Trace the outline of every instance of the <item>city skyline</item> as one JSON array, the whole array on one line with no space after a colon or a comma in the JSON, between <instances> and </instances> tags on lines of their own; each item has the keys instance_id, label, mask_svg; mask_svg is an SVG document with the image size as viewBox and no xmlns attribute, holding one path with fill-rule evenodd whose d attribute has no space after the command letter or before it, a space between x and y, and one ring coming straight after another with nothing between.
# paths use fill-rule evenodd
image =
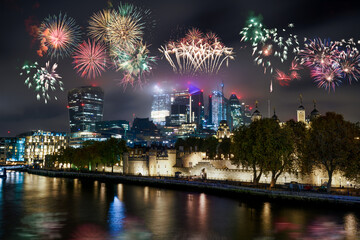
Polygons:
<instances>
[{"instance_id":1,"label":"city skyline","mask_svg":"<svg viewBox=\"0 0 360 240\"><path fill-rule=\"evenodd\" d=\"M264 75L262 69L254 64L250 49L243 48L247 45L240 41L240 32L251 12L263 16L263 23L270 28L285 27L289 23L294 23L296 33L301 37L318 38L327 38L337 40L352 38L360 39L353 31L360 19L356 14L357 7L350 7L352 2L348 1L339 5L333 0L325 5L318 2L302 1L278 4L261 4L226 1L219 7L214 0L207 3L187 1L169 3L164 1L126 1L152 11L156 25L145 38L150 47L150 53L158 58L154 69L148 78L148 83L141 88L134 89L129 87L125 90L117 85L116 79L120 79L120 74L111 70L94 80L83 79L72 69L71 58L58 61L58 72L62 75L65 91L58 94L59 101L52 100L47 104L37 100L34 92L28 90L19 74L19 69L25 60L38 60L36 53L37 46L31 43L31 38L26 31L25 22L31 19L40 21L47 16L64 12L76 19L77 23L85 29L88 25L86 21L92 14L106 7L106 2L91 3L84 6L85 2L74 3L69 1L54 4L43 1L31 1L26 3L14 0L3 3L1 14L1 24L7 35L1 39L1 68L2 79L0 86L0 136L12 136L33 129L42 129L58 131L69 131L68 123L67 92L73 88L89 85L101 86L105 91L104 108L104 120L122 119L131 121L134 113L138 117L150 117L153 89L155 85L169 85L179 89L185 88L188 81L204 90L204 100L223 81L225 85L225 96L229 98L233 91L248 104L254 106L255 100L259 100L259 109L263 116L267 116L267 98L271 98L271 109L275 106L278 117L283 121L296 117L296 109L299 104L299 95L303 94L303 103L308 114L312 109L314 98L317 102L317 107L323 115L328 110L343 114L346 120L356 122L360 120L360 113L355 110L360 99L359 93L360 83L354 81L352 85L343 84L331 93L317 87L305 69L301 72L302 80L296 80L285 88L274 82L274 91L269 95L269 75ZM223 66L219 74L213 76L187 77L175 74L157 49L169 39L180 37L191 27L199 28L202 32L215 31L226 45L233 48L235 53L235 60L229 62L229 67ZM86 39L84 34L82 40Z\"/></svg>"}]
</instances>

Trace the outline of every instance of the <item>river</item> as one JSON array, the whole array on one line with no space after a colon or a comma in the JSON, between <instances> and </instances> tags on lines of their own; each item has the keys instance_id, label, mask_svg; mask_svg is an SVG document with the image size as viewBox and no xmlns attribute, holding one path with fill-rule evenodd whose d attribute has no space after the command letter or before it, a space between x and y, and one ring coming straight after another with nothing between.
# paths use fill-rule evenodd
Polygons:
<instances>
[{"instance_id":1,"label":"river","mask_svg":"<svg viewBox=\"0 0 360 240\"><path fill-rule=\"evenodd\" d=\"M172 190L137 185L104 183L97 181L47 177L16 172L8 172L8 179L0 179L0 239L69 239L74 240L97 239L258 239L360 239L360 213L350 210L339 209L338 207L330 208L308 207L284 204L225 197L197 192Z\"/></svg>"}]
</instances>

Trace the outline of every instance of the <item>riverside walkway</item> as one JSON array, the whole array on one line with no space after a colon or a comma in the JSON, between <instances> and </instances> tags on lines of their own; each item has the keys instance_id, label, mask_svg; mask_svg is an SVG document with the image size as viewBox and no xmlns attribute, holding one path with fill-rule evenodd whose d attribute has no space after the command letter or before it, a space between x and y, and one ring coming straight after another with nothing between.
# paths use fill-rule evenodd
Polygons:
<instances>
[{"instance_id":1,"label":"riverside walkway","mask_svg":"<svg viewBox=\"0 0 360 240\"><path fill-rule=\"evenodd\" d=\"M164 178L158 178L135 176L116 175L107 173L91 173L71 172L47 170L28 169L28 173L52 177L76 178L97 180L102 181L107 181L123 183L130 183L154 186L157 187L163 187L174 188L189 189L199 191L204 191L230 193L260 197L264 197L268 199L291 200L310 202L332 203L345 204L360 207L360 197L350 196L335 195L323 193L318 193L302 191L298 192L294 191L276 190L261 189L257 188L242 186L237 186L223 183L197 181L191 181L182 179Z\"/></svg>"}]
</instances>

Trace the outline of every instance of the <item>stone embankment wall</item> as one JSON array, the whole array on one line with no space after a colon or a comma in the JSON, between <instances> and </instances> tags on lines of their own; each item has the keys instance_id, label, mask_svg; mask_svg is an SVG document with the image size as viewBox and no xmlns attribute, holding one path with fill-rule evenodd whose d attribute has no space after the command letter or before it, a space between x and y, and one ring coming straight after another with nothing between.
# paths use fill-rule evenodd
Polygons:
<instances>
[{"instance_id":1,"label":"stone embankment wall","mask_svg":"<svg viewBox=\"0 0 360 240\"><path fill-rule=\"evenodd\" d=\"M161 179L157 178L129 176L123 176L111 174L67 172L29 169L28 173L52 177L61 177L72 178L89 179L103 181L110 181L116 183L131 183L159 187L165 187L179 189L194 190L204 192L221 193L219 194L229 193L229 195L234 197L239 195L268 200L283 200L287 202L295 200L296 201L319 203L342 204L360 208L360 197L334 195L306 192L277 191L240 186L237 186L220 183L210 182L192 181L164 178Z\"/></svg>"}]
</instances>

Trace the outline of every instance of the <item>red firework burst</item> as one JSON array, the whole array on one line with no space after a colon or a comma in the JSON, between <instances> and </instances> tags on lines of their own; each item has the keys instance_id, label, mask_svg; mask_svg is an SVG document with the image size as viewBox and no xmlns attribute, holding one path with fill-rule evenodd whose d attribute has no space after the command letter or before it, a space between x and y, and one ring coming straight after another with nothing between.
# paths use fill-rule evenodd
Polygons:
<instances>
[{"instance_id":1,"label":"red firework burst","mask_svg":"<svg viewBox=\"0 0 360 240\"><path fill-rule=\"evenodd\" d=\"M96 78L97 76L101 76L101 73L105 71L107 66L110 61L106 53L106 46L102 43L96 43L93 39L92 41L88 39L88 42L85 41L76 48L78 49L75 50L73 58L74 58L73 64L75 65L74 67L81 76L82 77L92 78Z\"/></svg>"}]
</instances>

